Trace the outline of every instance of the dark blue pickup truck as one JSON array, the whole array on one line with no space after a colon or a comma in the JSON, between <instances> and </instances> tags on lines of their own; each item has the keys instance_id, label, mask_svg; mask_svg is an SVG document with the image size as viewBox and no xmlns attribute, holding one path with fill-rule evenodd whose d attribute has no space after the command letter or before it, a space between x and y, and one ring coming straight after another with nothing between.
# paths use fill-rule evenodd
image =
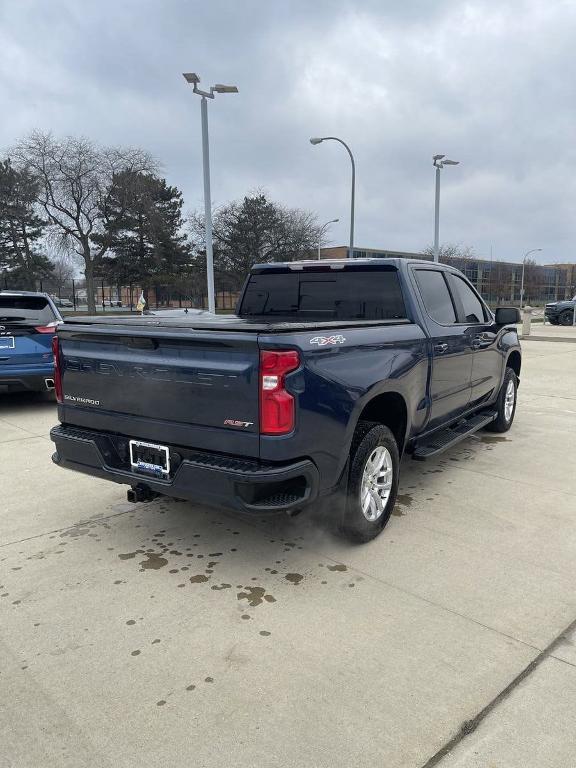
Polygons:
<instances>
[{"instance_id":1,"label":"dark blue pickup truck","mask_svg":"<svg viewBox=\"0 0 576 768\"><path fill-rule=\"evenodd\" d=\"M50 431L57 448L52 460L59 465L131 486L127 498L139 502L166 495L259 514L281 511L293 513L323 498L332 497L341 528L350 539L364 542L379 534L389 518L397 495L400 456L405 452L420 460L442 451L483 427L502 433L510 428L514 417L522 356L515 326L519 310L501 307L493 314L462 274L446 265L398 258L255 265L246 283L235 316L193 316L68 318L58 330L55 346L56 388L61 424Z\"/></svg>"}]
</instances>

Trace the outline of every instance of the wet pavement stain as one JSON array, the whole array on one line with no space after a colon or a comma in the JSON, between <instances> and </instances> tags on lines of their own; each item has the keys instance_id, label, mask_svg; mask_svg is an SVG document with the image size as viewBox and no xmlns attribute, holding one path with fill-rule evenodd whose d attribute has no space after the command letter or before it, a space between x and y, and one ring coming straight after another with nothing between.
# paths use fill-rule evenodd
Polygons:
<instances>
[{"instance_id":1,"label":"wet pavement stain","mask_svg":"<svg viewBox=\"0 0 576 768\"><path fill-rule=\"evenodd\" d=\"M494 435L483 435L478 437L479 441L485 444L491 444L505 442L511 442L512 440L504 436Z\"/></svg>"},{"instance_id":2,"label":"wet pavement stain","mask_svg":"<svg viewBox=\"0 0 576 768\"><path fill-rule=\"evenodd\" d=\"M158 700L160 701L156 702L156 705L160 707L160 706L164 706L167 703L166 700Z\"/></svg>"},{"instance_id":3,"label":"wet pavement stain","mask_svg":"<svg viewBox=\"0 0 576 768\"><path fill-rule=\"evenodd\" d=\"M193 576L188 580L192 583L204 583L208 581L210 577L203 574Z\"/></svg>"},{"instance_id":4,"label":"wet pavement stain","mask_svg":"<svg viewBox=\"0 0 576 768\"><path fill-rule=\"evenodd\" d=\"M285 579L291 583L295 585L299 584L302 581L303 577L301 574L295 573L289 573L285 575Z\"/></svg>"},{"instance_id":5,"label":"wet pavement stain","mask_svg":"<svg viewBox=\"0 0 576 768\"><path fill-rule=\"evenodd\" d=\"M214 585L210 588L215 591L220 591L222 590L231 588L232 584L223 583L220 585Z\"/></svg>"},{"instance_id":6,"label":"wet pavement stain","mask_svg":"<svg viewBox=\"0 0 576 768\"><path fill-rule=\"evenodd\" d=\"M336 565L331 565L327 566L328 570L333 571L338 571L342 572L347 571L347 567L343 564L334 564Z\"/></svg>"},{"instance_id":7,"label":"wet pavement stain","mask_svg":"<svg viewBox=\"0 0 576 768\"><path fill-rule=\"evenodd\" d=\"M206 683L210 683L214 682L214 679L211 677L206 677L205 680Z\"/></svg>"},{"instance_id":8,"label":"wet pavement stain","mask_svg":"<svg viewBox=\"0 0 576 768\"><path fill-rule=\"evenodd\" d=\"M131 652L132 657L133 656L137 656L141 654L141 651L139 650L135 650Z\"/></svg>"},{"instance_id":9,"label":"wet pavement stain","mask_svg":"<svg viewBox=\"0 0 576 768\"><path fill-rule=\"evenodd\" d=\"M150 570L158 570L164 567L168 564L168 560L153 552L151 552L146 554L147 560L140 561L141 571Z\"/></svg>"},{"instance_id":10,"label":"wet pavement stain","mask_svg":"<svg viewBox=\"0 0 576 768\"><path fill-rule=\"evenodd\" d=\"M413 498L411 494L405 493L407 494L398 494L397 496L396 503L392 511L392 515L397 516L404 516L406 513L403 508L412 506Z\"/></svg>"},{"instance_id":11,"label":"wet pavement stain","mask_svg":"<svg viewBox=\"0 0 576 768\"><path fill-rule=\"evenodd\" d=\"M263 630L258 633L262 636L270 636L271 634L271 632Z\"/></svg>"},{"instance_id":12,"label":"wet pavement stain","mask_svg":"<svg viewBox=\"0 0 576 768\"><path fill-rule=\"evenodd\" d=\"M161 640L157 638L158 639L154 639L151 644L157 644L161 642Z\"/></svg>"},{"instance_id":13,"label":"wet pavement stain","mask_svg":"<svg viewBox=\"0 0 576 768\"><path fill-rule=\"evenodd\" d=\"M79 527L74 527L60 534L60 538L68 537L73 538L77 538L87 534L91 531L91 526L86 527L82 527L78 526Z\"/></svg>"},{"instance_id":14,"label":"wet pavement stain","mask_svg":"<svg viewBox=\"0 0 576 768\"><path fill-rule=\"evenodd\" d=\"M126 620L126 624L129 626L132 626L136 624L136 621L132 619L127 621Z\"/></svg>"},{"instance_id":15,"label":"wet pavement stain","mask_svg":"<svg viewBox=\"0 0 576 768\"><path fill-rule=\"evenodd\" d=\"M271 603L276 602L276 599L271 594L267 594L265 588L257 586L256 587L248 586L244 588L246 592L240 592L236 595L238 600L247 600L250 607L255 607L261 604L265 601Z\"/></svg>"},{"instance_id":16,"label":"wet pavement stain","mask_svg":"<svg viewBox=\"0 0 576 768\"><path fill-rule=\"evenodd\" d=\"M190 686L189 684L186 688L187 691L191 691L195 690L196 686L192 684Z\"/></svg>"}]
</instances>

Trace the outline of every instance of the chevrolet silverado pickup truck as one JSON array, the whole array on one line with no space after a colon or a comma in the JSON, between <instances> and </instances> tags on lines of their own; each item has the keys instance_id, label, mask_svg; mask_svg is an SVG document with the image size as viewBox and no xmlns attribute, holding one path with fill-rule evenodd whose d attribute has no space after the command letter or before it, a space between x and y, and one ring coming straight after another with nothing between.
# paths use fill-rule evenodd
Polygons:
<instances>
[{"instance_id":1,"label":"chevrolet silverado pickup truck","mask_svg":"<svg viewBox=\"0 0 576 768\"><path fill-rule=\"evenodd\" d=\"M522 355L515 326L520 311L501 307L493 314L466 278L454 268L425 261L396 259L357 259L255 265L248 277L234 316L194 315L127 317L67 318L54 338L55 382L60 424L50 432L57 449L52 458L57 465L130 486L128 500L145 502L161 494L250 513L295 512L329 498L341 530L351 540L365 542L380 534L395 505L402 454L421 460L441 452L481 428L505 433L514 419Z\"/></svg>"}]
</instances>

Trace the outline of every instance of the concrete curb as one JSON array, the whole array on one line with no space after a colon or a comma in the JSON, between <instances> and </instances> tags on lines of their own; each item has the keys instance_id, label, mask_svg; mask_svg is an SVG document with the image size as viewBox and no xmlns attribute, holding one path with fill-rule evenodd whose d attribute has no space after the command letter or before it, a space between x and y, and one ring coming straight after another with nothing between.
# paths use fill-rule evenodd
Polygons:
<instances>
[{"instance_id":1,"label":"concrete curb","mask_svg":"<svg viewBox=\"0 0 576 768\"><path fill-rule=\"evenodd\" d=\"M520 336L521 341L532 340L536 341L555 342L576 343L576 335L574 338L566 337L553 337L533 335L527 336Z\"/></svg>"}]
</instances>

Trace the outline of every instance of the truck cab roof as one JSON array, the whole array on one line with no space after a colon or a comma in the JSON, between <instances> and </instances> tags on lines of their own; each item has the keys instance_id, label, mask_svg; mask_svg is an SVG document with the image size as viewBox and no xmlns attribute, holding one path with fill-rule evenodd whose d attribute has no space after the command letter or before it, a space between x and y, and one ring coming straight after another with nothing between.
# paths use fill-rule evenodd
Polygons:
<instances>
[{"instance_id":1,"label":"truck cab roof","mask_svg":"<svg viewBox=\"0 0 576 768\"><path fill-rule=\"evenodd\" d=\"M254 264L251 270L252 272L261 271L278 268L296 270L310 267L317 269L327 268L334 269L339 269L356 266L382 266L398 268L406 264L420 264L427 265L434 263L427 260L408 259L392 257L390 258L366 258L344 259L315 259L284 262Z\"/></svg>"}]
</instances>

